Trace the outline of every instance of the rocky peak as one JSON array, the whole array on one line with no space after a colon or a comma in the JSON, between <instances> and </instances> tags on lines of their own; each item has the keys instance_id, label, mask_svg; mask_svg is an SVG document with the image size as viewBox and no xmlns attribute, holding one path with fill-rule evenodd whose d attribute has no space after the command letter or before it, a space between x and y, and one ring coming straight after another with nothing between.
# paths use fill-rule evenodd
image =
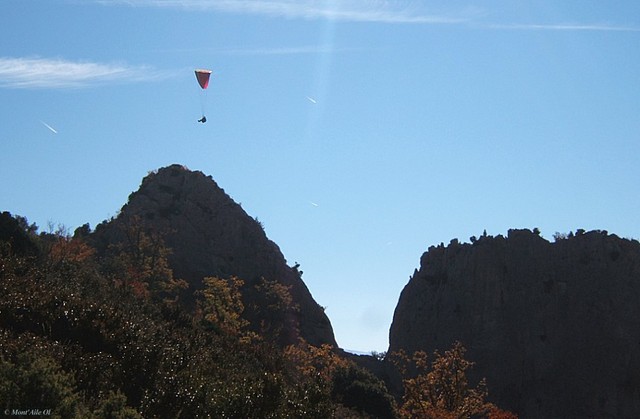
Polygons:
<instances>
[{"instance_id":1,"label":"rocky peak","mask_svg":"<svg viewBox=\"0 0 640 419\"><path fill-rule=\"evenodd\" d=\"M220 188L212 178L198 171L192 171L180 165L172 165L151 173L144 178L138 191L132 193L116 219L98 226L96 233L102 243L112 243L123 239L118 226L135 216L143 221L146 227L163 232L165 242L172 252L168 259L176 277L187 280L192 291L201 288L203 277L214 276L225 278L236 276L245 281L243 292L246 302L247 316L255 322L260 322L255 307L267 303L256 287L263 278L290 287L293 303L298 309L291 307L287 316L287 341L296 341L299 336L316 345L324 343L336 345L330 322L319 305L315 302L296 268L289 267L282 253L276 244L269 240L259 222L250 216Z\"/></svg>"},{"instance_id":2,"label":"rocky peak","mask_svg":"<svg viewBox=\"0 0 640 419\"><path fill-rule=\"evenodd\" d=\"M468 358L476 362L476 377L487 377L491 400L526 417L640 417L640 244L601 231L558 236L553 244L530 230L510 230L506 236L472 238L472 244L453 241L447 246L432 247L421 256L420 266L402 292L390 331L390 351L446 350L457 340L468 348Z\"/></svg>"}]
</instances>

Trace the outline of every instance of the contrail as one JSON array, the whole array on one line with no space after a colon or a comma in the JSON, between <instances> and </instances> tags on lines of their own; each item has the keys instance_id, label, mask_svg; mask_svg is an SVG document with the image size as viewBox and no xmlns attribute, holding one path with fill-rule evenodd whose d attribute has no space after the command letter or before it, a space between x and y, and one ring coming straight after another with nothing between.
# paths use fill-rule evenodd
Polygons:
<instances>
[{"instance_id":1,"label":"contrail","mask_svg":"<svg viewBox=\"0 0 640 419\"><path fill-rule=\"evenodd\" d=\"M39 121L47 128L55 134L59 133L58 132L57 130L52 127L48 124L41 120Z\"/></svg>"}]
</instances>

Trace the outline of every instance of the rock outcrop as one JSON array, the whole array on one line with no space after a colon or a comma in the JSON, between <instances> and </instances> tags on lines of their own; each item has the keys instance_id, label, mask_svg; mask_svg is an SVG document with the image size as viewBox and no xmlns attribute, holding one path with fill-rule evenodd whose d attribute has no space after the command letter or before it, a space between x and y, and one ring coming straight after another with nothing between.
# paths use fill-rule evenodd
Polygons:
<instances>
[{"instance_id":1,"label":"rock outcrop","mask_svg":"<svg viewBox=\"0 0 640 419\"><path fill-rule=\"evenodd\" d=\"M293 303L287 310L284 328L284 343L297 342L298 336L315 345L326 343L336 346L331 325L322 308L315 302L296 267L289 267L278 246L268 239L260 223L250 216L219 187L211 177L197 171L191 171L177 164L157 170L144 178L138 191L131 194L127 203L116 218L98 226L94 234L97 247L104 249L109 245L124 240L121 226L133 217L142 220L146 228L163 232L165 244L172 250L168 260L175 277L186 280L190 287L189 293L201 288L203 278L213 276L224 278L235 276L245 281L242 292L245 300L246 314L259 330L261 307L269 303L256 287L263 278L289 287Z\"/></svg>"},{"instance_id":2,"label":"rock outcrop","mask_svg":"<svg viewBox=\"0 0 640 419\"><path fill-rule=\"evenodd\" d=\"M530 230L510 230L507 237L482 237L471 244L461 244L455 239L447 246L432 247L422 255L420 266L402 292L390 331L390 351L407 350L443 351L459 340L468 349L467 358L477 363L474 369L476 378L486 377L490 393L489 398L500 406L518 413L524 418L640 417L640 243L598 231L560 237L552 244Z\"/></svg>"}]
</instances>

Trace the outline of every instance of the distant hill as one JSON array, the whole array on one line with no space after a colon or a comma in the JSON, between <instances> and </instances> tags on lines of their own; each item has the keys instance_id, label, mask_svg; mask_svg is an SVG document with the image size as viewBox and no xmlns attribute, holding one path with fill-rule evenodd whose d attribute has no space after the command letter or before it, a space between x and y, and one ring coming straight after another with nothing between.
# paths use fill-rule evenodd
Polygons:
<instances>
[{"instance_id":1,"label":"distant hill","mask_svg":"<svg viewBox=\"0 0 640 419\"><path fill-rule=\"evenodd\" d=\"M276 244L268 239L260 223L249 215L220 188L212 178L198 171L192 171L180 165L172 165L151 173L144 178L138 191L131 194L117 217L98 226L92 236L94 244L100 252L106 252L109 247L127 240L125 230L132 220L143 225L145 230L160 233L171 252L167 258L175 277L186 280L190 286L185 296L192 296L194 291L202 288L203 278L214 276L225 278L235 276L245 281L242 292L245 300L245 314L257 331L267 323L280 323L277 327L283 327L281 344L294 343L301 337L311 344L320 345L325 343L336 346L332 327L322 308L315 302L296 267L290 267ZM263 279L288 287L292 298L292 303L280 318L264 319L264 307L269 306L268 295L258 289Z\"/></svg>"},{"instance_id":2,"label":"distant hill","mask_svg":"<svg viewBox=\"0 0 640 419\"><path fill-rule=\"evenodd\" d=\"M597 231L558 236L553 244L530 230L510 230L507 236L473 238L473 244L461 244L455 239L447 246L432 247L422 255L420 266L402 291L390 331L390 351L445 350L458 340L468 348L468 358L476 362L475 375L486 378L492 401L527 418L640 417L640 243Z\"/></svg>"}]
</instances>

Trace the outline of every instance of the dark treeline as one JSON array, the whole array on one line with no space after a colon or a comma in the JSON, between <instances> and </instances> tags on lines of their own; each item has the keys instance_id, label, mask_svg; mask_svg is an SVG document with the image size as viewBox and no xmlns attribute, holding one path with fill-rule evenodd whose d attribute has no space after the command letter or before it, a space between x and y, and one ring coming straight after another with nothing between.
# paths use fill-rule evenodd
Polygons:
<instances>
[{"instance_id":1,"label":"dark treeline","mask_svg":"<svg viewBox=\"0 0 640 419\"><path fill-rule=\"evenodd\" d=\"M486 401L486 384L473 387L466 382L464 370L472 365L463 359L464 348L458 346L426 363L426 355L395 355L403 372L410 363L411 376L401 378L407 394L391 396L384 382L340 351L327 345L316 347L302 341L294 345L280 346L277 324L266 324L261 332L247 326L241 292L242 278L203 278L204 288L195 293L196 306L180 304L187 284L174 276L165 258L170 251L155 234L133 225L130 242L97 254L87 225L70 234L63 229L42 234L24 218L5 213L0 214L0 409L7 415L29 414L40 411L62 418L194 418L198 417L257 418L303 417L307 418L414 417L511 417ZM260 291L271 296L266 318L278 319L278 312L291 301L287 288L275 282L262 281ZM390 357L379 362L391 365Z\"/></svg>"}]
</instances>

